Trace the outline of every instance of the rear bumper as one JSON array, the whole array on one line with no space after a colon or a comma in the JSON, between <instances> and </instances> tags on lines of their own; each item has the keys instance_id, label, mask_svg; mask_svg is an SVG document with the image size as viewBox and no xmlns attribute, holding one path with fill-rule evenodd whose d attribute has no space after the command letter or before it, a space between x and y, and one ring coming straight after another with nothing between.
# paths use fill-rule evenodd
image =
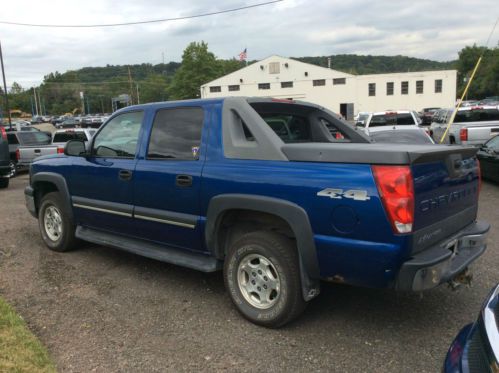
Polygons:
<instances>
[{"instance_id":1,"label":"rear bumper","mask_svg":"<svg viewBox=\"0 0 499 373\"><path fill-rule=\"evenodd\" d=\"M486 250L486 239L490 226L488 223L478 221L466 227L446 241L414 255L411 259L407 261L402 265L398 275L395 287L399 290L418 291L430 289L450 280L451 280L462 272Z\"/></svg>"}]
</instances>

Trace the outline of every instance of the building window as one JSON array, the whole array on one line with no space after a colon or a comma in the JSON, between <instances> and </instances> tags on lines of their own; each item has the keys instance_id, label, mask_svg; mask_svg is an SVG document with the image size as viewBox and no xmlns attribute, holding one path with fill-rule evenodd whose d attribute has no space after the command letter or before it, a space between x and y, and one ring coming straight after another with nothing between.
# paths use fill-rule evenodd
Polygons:
<instances>
[{"instance_id":1,"label":"building window","mask_svg":"<svg viewBox=\"0 0 499 373\"><path fill-rule=\"evenodd\" d=\"M442 93L442 89L443 83L442 79L436 79L435 82L435 93Z\"/></svg>"},{"instance_id":2,"label":"building window","mask_svg":"<svg viewBox=\"0 0 499 373\"><path fill-rule=\"evenodd\" d=\"M333 85L345 85L346 83L346 78L334 78L333 81Z\"/></svg>"},{"instance_id":3,"label":"building window","mask_svg":"<svg viewBox=\"0 0 499 373\"><path fill-rule=\"evenodd\" d=\"M270 88L270 83L259 83L258 85L258 89L265 90L271 89Z\"/></svg>"},{"instance_id":4,"label":"building window","mask_svg":"<svg viewBox=\"0 0 499 373\"><path fill-rule=\"evenodd\" d=\"M419 80L417 81L416 82L416 94L423 94L423 90L424 84L423 80Z\"/></svg>"},{"instance_id":5,"label":"building window","mask_svg":"<svg viewBox=\"0 0 499 373\"><path fill-rule=\"evenodd\" d=\"M276 74L280 73L280 63L278 62L270 62L269 65L269 73L272 74Z\"/></svg>"},{"instance_id":6,"label":"building window","mask_svg":"<svg viewBox=\"0 0 499 373\"><path fill-rule=\"evenodd\" d=\"M229 85L228 88L229 91L240 91L240 86L238 85Z\"/></svg>"},{"instance_id":7,"label":"building window","mask_svg":"<svg viewBox=\"0 0 499 373\"><path fill-rule=\"evenodd\" d=\"M386 94L389 95L393 95L394 93L394 82L387 82L386 87Z\"/></svg>"},{"instance_id":8,"label":"building window","mask_svg":"<svg viewBox=\"0 0 499 373\"><path fill-rule=\"evenodd\" d=\"M221 92L221 86L211 86L210 88L210 92L212 93Z\"/></svg>"},{"instance_id":9,"label":"building window","mask_svg":"<svg viewBox=\"0 0 499 373\"><path fill-rule=\"evenodd\" d=\"M325 79L320 79L318 80L313 80L313 86L325 86Z\"/></svg>"},{"instance_id":10,"label":"building window","mask_svg":"<svg viewBox=\"0 0 499 373\"><path fill-rule=\"evenodd\" d=\"M369 83L368 86L368 95L371 96L375 96L376 92L376 84L374 83Z\"/></svg>"},{"instance_id":11,"label":"building window","mask_svg":"<svg viewBox=\"0 0 499 373\"><path fill-rule=\"evenodd\" d=\"M409 90L409 82L407 81L402 81L401 84L401 94L403 95L407 95Z\"/></svg>"},{"instance_id":12,"label":"building window","mask_svg":"<svg viewBox=\"0 0 499 373\"><path fill-rule=\"evenodd\" d=\"M293 87L293 83L292 81L288 81L286 82L281 82L281 88L291 88Z\"/></svg>"}]
</instances>

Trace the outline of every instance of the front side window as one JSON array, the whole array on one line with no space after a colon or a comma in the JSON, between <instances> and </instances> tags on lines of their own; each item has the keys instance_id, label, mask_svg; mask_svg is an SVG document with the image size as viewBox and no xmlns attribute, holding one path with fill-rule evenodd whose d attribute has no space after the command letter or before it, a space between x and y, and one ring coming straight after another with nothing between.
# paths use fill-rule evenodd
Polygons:
<instances>
[{"instance_id":1,"label":"front side window","mask_svg":"<svg viewBox=\"0 0 499 373\"><path fill-rule=\"evenodd\" d=\"M144 111L136 111L119 115L110 120L95 137L92 154L98 157L123 158L133 158L136 152L138 141L139 133L144 115Z\"/></svg>"},{"instance_id":2,"label":"front side window","mask_svg":"<svg viewBox=\"0 0 499 373\"><path fill-rule=\"evenodd\" d=\"M201 141L201 136L204 118L204 113L202 107L183 107L179 108L163 109L158 111L154 120L150 138L147 156L148 159L165 159L188 160L197 160Z\"/></svg>"}]
</instances>

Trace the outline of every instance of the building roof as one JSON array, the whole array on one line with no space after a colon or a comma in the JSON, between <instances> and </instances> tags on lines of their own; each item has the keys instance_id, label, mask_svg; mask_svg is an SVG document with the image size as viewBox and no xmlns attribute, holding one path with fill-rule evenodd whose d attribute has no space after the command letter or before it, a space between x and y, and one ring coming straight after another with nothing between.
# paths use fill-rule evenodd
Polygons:
<instances>
[{"instance_id":1,"label":"building roof","mask_svg":"<svg viewBox=\"0 0 499 373\"><path fill-rule=\"evenodd\" d=\"M319 79L328 78L344 77L346 78L356 76L344 72L315 65L276 55L272 55L262 60L256 62L231 73L204 84L201 87L217 85L220 81L240 79L249 75L264 72L269 73L267 70L269 62L278 62L286 68L290 68L293 67L293 70L306 70L312 80L315 76ZM285 72L285 70L281 70L281 74Z\"/></svg>"}]
</instances>

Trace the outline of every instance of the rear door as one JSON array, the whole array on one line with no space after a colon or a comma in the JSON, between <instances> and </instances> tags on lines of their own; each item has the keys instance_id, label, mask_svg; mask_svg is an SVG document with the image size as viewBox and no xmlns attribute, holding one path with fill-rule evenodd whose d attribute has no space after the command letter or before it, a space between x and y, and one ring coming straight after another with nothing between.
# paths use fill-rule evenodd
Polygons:
<instances>
[{"instance_id":1,"label":"rear door","mask_svg":"<svg viewBox=\"0 0 499 373\"><path fill-rule=\"evenodd\" d=\"M204 123L209 117L209 109L198 106L184 106L159 109L155 115L147 147L136 165L134 183L134 216L136 220L136 228L142 238L170 246L198 250L202 250L201 240L200 201L201 176L205 151L202 140Z\"/></svg>"},{"instance_id":2,"label":"rear door","mask_svg":"<svg viewBox=\"0 0 499 373\"><path fill-rule=\"evenodd\" d=\"M89 157L74 157L73 165L68 182L75 214L76 222L81 225L127 235L134 235L133 216L133 191L132 182L134 175L139 136L145 112L138 110L120 114L116 116L103 127L95 136Z\"/></svg>"}]
</instances>

